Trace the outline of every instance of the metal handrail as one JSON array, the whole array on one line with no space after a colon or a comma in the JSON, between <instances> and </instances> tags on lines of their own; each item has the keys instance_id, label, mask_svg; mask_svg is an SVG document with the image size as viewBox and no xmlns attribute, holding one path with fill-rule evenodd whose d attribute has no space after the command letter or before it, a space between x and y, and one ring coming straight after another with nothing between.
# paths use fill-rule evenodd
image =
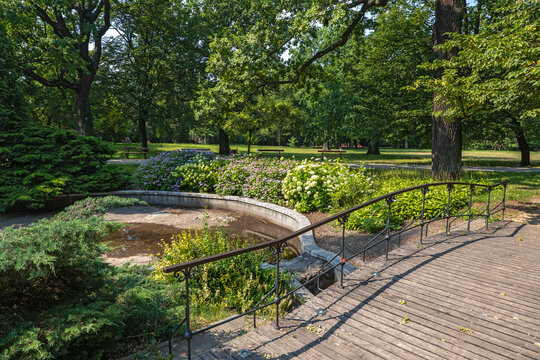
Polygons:
<instances>
[{"instance_id":1,"label":"metal handrail","mask_svg":"<svg viewBox=\"0 0 540 360\"><path fill-rule=\"evenodd\" d=\"M425 226L427 237L429 224L438 220L446 220L446 233L449 234L452 221L464 216L468 217L467 231L470 230L470 224L473 219L479 216L485 217L485 227L487 228L490 215L501 211L504 220L505 202L508 179L491 185L460 182L446 182L428 183L388 193L372 199L291 233L279 239L253 245L242 248L173 265L163 268L163 273L172 273L178 281L185 282L185 296L186 300L185 317L169 336L169 353L172 354L172 336L186 323L187 329L183 336L187 342L187 357L191 360L191 340L193 336L246 315L254 314L259 310L275 304L276 308L276 327L279 327L279 305L281 301L312 282L317 281L317 288L319 288L319 281L322 276L341 266L340 277L340 285L343 286L344 267L346 262L362 254L365 262L366 252L386 240L386 259L388 256L390 239L394 236L399 235L399 244L401 240L401 233L421 226L420 237L420 243L422 243ZM276 258L276 273L274 286L254 307L246 312L228 318L195 331L191 332L190 315L189 282L193 269L208 263L260 250L271 248ZM279 296L280 262L280 256L288 241L328 223L337 221L342 225L342 234L341 249L333 258L322 265L317 276L312 278L301 286L287 292L283 296ZM351 213L374 204L380 201L385 201L388 208L388 214L385 228L366 243L360 251L348 258L345 257L345 226ZM420 215L408 223L401 230L391 234L390 224L392 204L396 201L394 196L420 189L422 193L422 207ZM425 206L426 194L432 186L447 186L448 194L446 207L433 218L425 219ZM470 194L468 208L457 215L450 215L450 207L451 193L456 185L469 186ZM472 198L475 187L486 187L488 192L488 199L486 209L473 216L471 212ZM502 201L490 211L491 193L492 189L503 185L504 189ZM276 295L272 301L263 305L259 305L272 294ZM332 265L333 261L340 256L340 261ZM455 219L450 221L450 217Z\"/></svg>"}]
</instances>

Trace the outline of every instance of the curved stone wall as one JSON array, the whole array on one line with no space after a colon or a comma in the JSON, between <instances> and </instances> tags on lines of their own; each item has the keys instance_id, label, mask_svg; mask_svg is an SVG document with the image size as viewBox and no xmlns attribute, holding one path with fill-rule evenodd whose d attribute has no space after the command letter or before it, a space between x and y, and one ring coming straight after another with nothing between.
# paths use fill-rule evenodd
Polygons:
<instances>
[{"instance_id":1,"label":"curved stone wall","mask_svg":"<svg viewBox=\"0 0 540 360\"><path fill-rule=\"evenodd\" d=\"M134 197L153 205L163 205L184 207L191 208L200 208L217 209L242 212L252 215L267 219L273 223L292 231L298 230L311 224L308 218L294 210L273 204L267 203L244 197L234 196L224 196L215 194L161 191L135 190L124 190L110 193L116 195L130 197ZM317 246L314 240L313 232L309 231L301 235L294 241L289 241L289 244L299 253L305 252L317 258L328 261L334 257L334 254ZM346 264L344 273L347 274L355 270L350 264ZM339 262L340 258L336 258L331 262Z\"/></svg>"}]
</instances>

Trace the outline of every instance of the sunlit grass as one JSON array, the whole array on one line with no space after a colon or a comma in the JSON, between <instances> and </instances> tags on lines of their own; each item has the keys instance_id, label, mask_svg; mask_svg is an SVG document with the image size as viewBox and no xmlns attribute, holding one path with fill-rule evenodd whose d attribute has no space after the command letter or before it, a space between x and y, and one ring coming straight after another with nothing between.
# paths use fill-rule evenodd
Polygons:
<instances>
[{"instance_id":1,"label":"sunlit grass","mask_svg":"<svg viewBox=\"0 0 540 360\"><path fill-rule=\"evenodd\" d=\"M381 148L381 155L367 155L365 147L362 149L346 149L346 154L345 158L347 162L356 163L365 162L375 164L429 165L431 164L431 150L427 149L399 149ZM462 158L464 166L504 166L515 167L519 166L520 158L520 151L469 150L464 150ZM280 155L286 158L290 158L294 157L299 160L312 157L321 157L320 147L285 147L253 145L252 152L257 152L258 149L282 149L285 151ZM219 149L218 145L192 144L165 144L153 143L149 145L150 157L162 151L168 151L186 148L191 149L209 149L215 152ZM129 147L140 146L137 144L115 144L117 151L113 158L124 158L123 152L125 147ZM540 167L540 152L531 152L531 161L534 167ZM241 153L247 152L247 145L231 145L231 149L237 149ZM263 156L276 156L276 153L263 153ZM133 158L134 154L129 156Z\"/></svg>"}]
</instances>

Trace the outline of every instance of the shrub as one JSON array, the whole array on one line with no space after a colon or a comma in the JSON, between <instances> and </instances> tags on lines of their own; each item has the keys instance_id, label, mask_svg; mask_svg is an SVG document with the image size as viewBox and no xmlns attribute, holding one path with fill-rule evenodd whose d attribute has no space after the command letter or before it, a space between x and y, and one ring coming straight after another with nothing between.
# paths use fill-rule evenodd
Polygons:
<instances>
[{"instance_id":1,"label":"shrub","mask_svg":"<svg viewBox=\"0 0 540 360\"><path fill-rule=\"evenodd\" d=\"M182 190L204 192L213 192L217 180L220 164L218 161L212 161L206 158L196 158L198 159L194 162L187 163L176 168L172 175L180 180L180 186Z\"/></svg>"},{"instance_id":2,"label":"shrub","mask_svg":"<svg viewBox=\"0 0 540 360\"><path fill-rule=\"evenodd\" d=\"M89 279L87 288L56 306L49 306L44 310L28 307L0 308L0 358L18 360L51 359L95 359L117 357L126 353L116 351L128 342L130 351L136 343L147 344L156 339L164 339L182 319L184 307L181 299L172 295L179 292L178 285L152 281L147 278L148 272L141 267L120 267L104 266L98 276Z\"/></svg>"},{"instance_id":3,"label":"shrub","mask_svg":"<svg viewBox=\"0 0 540 360\"><path fill-rule=\"evenodd\" d=\"M30 301L39 301L38 297L46 297L59 298L63 295L68 296L84 286L88 276L95 276L102 267L101 255L106 251L106 247L101 243L101 239L109 233L123 227L121 223L103 221L101 217L94 216L103 214L109 208L145 203L137 199L110 196L101 198L88 198L71 205L51 219L44 219L25 227L16 228L8 226L0 235L0 286L4 291L5 296L0 299L0 303L11 305L26 299Z\"/></svg>"},{"instance_id":4,"label":"shrub","mask_svg":"<svg viewBox=\"0 0 540 360\"><path fill-rule=\"evenodd\" d=\"M366 208L361 209L351 214L347 226L350 229L361 229L372 233L385 227L388 213L388 208L385 202L381 201ZM421 212L422 206L422 194L420 190L408 192L396 196L396 202L392 203L391 220L391 229L399 229L405 220L411 220L418 216ZM430 219L436 217L440 212L446 209L448 197L447 186L436 186L429 188L426 198L424 213L424 219ZM374 196L380 196L392 192L425 183L436 182L435 180L423 178L403 178L396 177L385 179L380 185ZM459 210L468 205L469 199L469 186L464 186L456 185L452 191L450 201L449 209L451 214L456 214ZM477 187L473 194L480 194L485 192L487 188ZM475 180L476 183L486 184L486 180Z\"/></svg>"},{"instance_id":5,"label":"shrub","mask_svg":"<svg viewBox=\"0 0 540 360\"><path fill-rule=\"evenodd\" d=\"M269 252L251 252L245 254L202 265L199 269L192 274L193 299L196 305L213 304L223 308L230 308L240 311L245 311L251 308L272 288L275 276L275 270L262 270L261 265L269 256ZM178 235L173 237L171 243L163 245L163 254L156 262L152 278L175 282L174 276L163 274L163 267L203 257L228 251L245 245L240 239L231 237L222 229L211 230L206 226L202 229L191 233L185 231ZM281 280L285 286L289 283L290 276L283 272ZM289 303L285 301L283 306L288 307Z\"/></svg>"},{"instance_id":6,"label":"shrub","mask_svg":"<svg viewBox=\"0 0 540 360\"><path fill-rule=\"evenodd\" d=\"M99 256L105 252L105 248L100 242L101 238L112 231L119 229L122 225L118 223L105 222L101 219L94 217L85 220L77 219L66 221L57 221L49 219L44 219L26 227L16 228L10 227L5 229L0 235L0 285L5 295L0 302L9 301L8 305L32 299L38 296L49 296L58 297L60 293L68 293L78 290L82 285L78 282L84 282L86 276L95 275L100 264Z\"/></svg>"},{"instance_id":7,"label":"shrub","mask_svg":"<svg viewBox=\"0 0 540 360\"><path fill-rule=\"evenodd\" d=\"M345 164L338 161L328 161L316 162L306 159L289 171L283 182L282 187L283 193L288 205L301 212L307 212L316 210L327 211L333 207L349 206L359 202L366 198L371 192L372 181L366 174L363 167L356 171L351 169Z\"/></svg>"},{"instance_id":8,"label":"shrub","mask_svg":"<svg viewBox=\"0 0 540 360\"><path fill-rule=\"evenodd\" d=\"M142 203L135 199L126 199L112 196L96 199L86 199L75 204L54 218L43 220L26 227L5 229L0 235L0 359L97 359L113 352L126 342L132 343L134 339L147 344L153 339L165 337L183 317L183 298L176 296L178 285L148 280L148 271L141 267L113 267L104 263L100 255L107 249L100 242L105 234L122 226L118 223L105 222L100 215L108 208Z\"/></svg>"},{"instance_id":9,"label":"shrub","mask_svg":"<svg viewBox=\"0 0 540 360\"><path fill-rule=\"evenodd\" d=\"M20 204L30 208L42 207L46 200L62 194L114 190L126 184L126 180L121 174L109 167L104 166L108 156L114 152L110 145L94 137L80 136L72 131L62 130L28 125L0 133L0 212L16 204Z\"/></svg>"},{"instance_id":10,"label":"shrub","mask_svg":"<svg viewBox=\"0 0 540 360\"><path fill-rule=\"evenodd\" d=\"M272 158L258 158L251 156L246 156L234 159L224 163L219 172L216 187L216 193L224 195L237 195L249 197L260 200L281 204L285 202L282 191L282 182L289 170L293 168L296 163L294 160L288 160Z\"/></svg>"},{"instance_id":11,"label":"shrub","mask_svg":"<svg viewBox=\"0 0 540 360\"><path fill-rule=\"evenodd\" d=\"M107 196L103 197L91 197L78 201L67 207L61 212L55 216L55 220L67 220L77 218L86 218L92 216L104 214L108 209L122 207L140 205L149 205L145 202L134 198L128 198L117 196Z\"/></svg>"},{"instance_id":12,"label":"shrub","mask_svg":"<svg viewBox=\"0 0 540 360\"><path fill-rule=\"evenodd\" d=\"M182 186L182 179L173 175L176 168L188 163L195 163L199 161L207 161L215 158L214 154L195 150L185 151L175 150L168 152L163 152L149 159L139 166L133 176L136 187L140 189L147 190L180 191Z\"/></svg>"}]
</instances>

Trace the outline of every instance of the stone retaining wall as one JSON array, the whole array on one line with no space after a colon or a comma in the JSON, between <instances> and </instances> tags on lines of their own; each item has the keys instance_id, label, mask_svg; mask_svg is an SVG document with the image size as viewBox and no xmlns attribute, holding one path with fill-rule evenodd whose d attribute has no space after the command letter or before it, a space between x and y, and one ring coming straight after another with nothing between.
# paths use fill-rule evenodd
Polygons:
<instances>
[{"instance_id":1,"label":"stone retaining wall","mask_svg":"<svg viewBox=\"0 0 540 360\"><path fill-rule=\"evenodd\" d=\"M273 204L267 203L244 197L234 196L225 196L213 194L200 193L160 191L138 190L125 190L109 193L115 195L137 198L143 200L152 205L163 205L184 207L191 208L200 208L217 209L241 212L267 219L276 224L291 231L295 231L310 225L308 218L294 210ZM298 253L306 252L319 259L329 261L334 257L334 254L317 246L314 239L313 231L309 231L299 236L297 239L288 242ZM346 263L343 273L348 274L356 269L351 265ZM337 263L341 260L337 257L331 263Z\"/></svg>"}]
</instances>

